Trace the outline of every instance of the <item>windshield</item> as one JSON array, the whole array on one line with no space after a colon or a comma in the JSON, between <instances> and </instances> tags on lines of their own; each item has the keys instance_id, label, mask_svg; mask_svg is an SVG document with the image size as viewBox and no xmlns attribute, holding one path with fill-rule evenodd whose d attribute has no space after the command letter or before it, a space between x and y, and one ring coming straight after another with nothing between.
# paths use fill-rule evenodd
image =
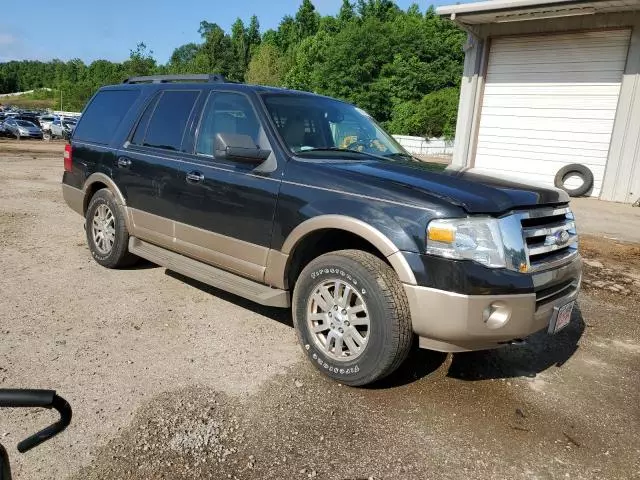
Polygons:
<instances>
[{"instance_id":1,"label":"windshield","mask_svg":"<svg viewBox=\"0 0 640 480\"><path fill-rule=\"evenodd\" d=\"M379 156L391 157L395 155L409 156L406 151L365 112L357 107L335 100L323 97L289 94L265 94L263 97L268 111L276 126L283 141L292 152L301 155L307 155L320 151L324 153L328 151L350 151Z\"/></svg>"},{"instance_id":2,"label":"windshield","mask_svg":"<svg viewBox=\"0 0 640 480\"><path fill-rule=\"evenodd\" d=\"M26 127L33 127L37 126L33 123L28 121L21 120L17 120L16 122L19 126Z\"/></svg>"}]
</instances>

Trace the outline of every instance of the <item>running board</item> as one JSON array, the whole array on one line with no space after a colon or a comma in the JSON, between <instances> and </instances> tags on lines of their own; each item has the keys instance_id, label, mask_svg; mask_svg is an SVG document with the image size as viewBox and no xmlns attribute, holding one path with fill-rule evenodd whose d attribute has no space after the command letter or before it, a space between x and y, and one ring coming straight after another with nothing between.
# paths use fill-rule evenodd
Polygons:
<instances>
[{"instance_id":1,"label":"running board","mask_svg":"<svg viewBox=\"0 0 640 480\"><path fill-rule=\"evenodd\" d=\"M220 269L146 242L134 237L129 238L129 251L134 254L158 265L209 285L250 300L262 305L285 308L290 306L289 292L287 291L273 288Z\"/></svg>"}]
</instances>

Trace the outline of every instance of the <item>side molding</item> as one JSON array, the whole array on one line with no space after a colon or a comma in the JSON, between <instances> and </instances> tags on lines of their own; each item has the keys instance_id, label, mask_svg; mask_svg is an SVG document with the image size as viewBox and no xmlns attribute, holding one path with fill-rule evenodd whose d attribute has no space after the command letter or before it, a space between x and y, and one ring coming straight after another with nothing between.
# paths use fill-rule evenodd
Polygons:
<instances>
[{"instance_id":1,"label":"side molding","mask_svg":"<svg viewBox=\"0 0 640 480\"><path fill-rule=\"evenodd\" d=\"M415 277L405 258L391 240L374 227L360 220L347 216L331 214L323 215L309 219L297 226L287 237L280 252L270 250L265 277L265 282L278 288L285 288L286 270L289 258L295 247L305 236L315 231L323 229L340 229L355 234L374 245L389 261L403 283L413 285L417 284Z\"/></svg>"}]
</instances>

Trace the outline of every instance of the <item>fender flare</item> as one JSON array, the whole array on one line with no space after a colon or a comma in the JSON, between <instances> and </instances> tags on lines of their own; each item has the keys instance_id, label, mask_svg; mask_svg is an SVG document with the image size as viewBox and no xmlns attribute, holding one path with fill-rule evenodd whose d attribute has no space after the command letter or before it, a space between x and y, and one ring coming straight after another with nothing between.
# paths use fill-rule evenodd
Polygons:
<instances>
[{"instance_id":1,"label":"fender flare","mask_svg":"<svg viewBox=\"0 0 640 480\"><path fill-rule=\"evenodd\" d=\"M99 182L105 184L114 195L117 202L121 205L126 206L126 201L120 190L115 183L112 178L103 173L98 172L90 175L86 180L84 184L83 191L85 195L84 203L85 202L84 208L86 209L87 204L88 200L87 196L91 186L92 185Z\"/></svg>"},{"instance_id":2,"label":"fender flare","mask_svg":"<svg viewBox=\"0 0 640 480\"><path fill-rule=\"evenodd\" d=\"M101 183L107 186L110 192L113 194L116 201L119 205L123 206L125 214L125 223L130 235L133 231L133 223L129 209L128 210L126 201L122 193L112 178L103 173L97 172L90 175L86 180L83 187L84 196L83 203L83 214L86 213L89 201L89 193L92 185L96 183Z\"/></svg>"},{"instance_id":3,"label":"fender flare","mask_svg":"<svg viewBox=\"0 0 640 480\"><path fill-rule=\"evenodd\" d=\"M297 245L309 234L322 229L338 229L355 234L371 244L385 256L398 276L401 282L413 285L417 284L414 274L402 253L389 238L372 225L352 217L334 214L328 214L311 218L298 225L287 237L281 249L281 254L287 259L278 263L281 270L277 277L284 279L289 258Z\"/></svg>"}]
</instances>

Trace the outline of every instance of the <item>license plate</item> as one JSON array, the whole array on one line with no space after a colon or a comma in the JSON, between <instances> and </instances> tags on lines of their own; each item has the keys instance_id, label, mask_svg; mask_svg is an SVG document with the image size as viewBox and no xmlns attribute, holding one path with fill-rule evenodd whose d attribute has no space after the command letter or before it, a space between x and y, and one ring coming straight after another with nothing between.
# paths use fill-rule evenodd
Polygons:
<instances>
[{"instance_id":1,"label":"license plate","mask_svg":"<svg viewBox=\"0 0 640 480\"><path fill-rule=\"evenodd\" d=\"M556 307L549 326L549 333L554 334L558 332L564 328L570 323L572 311L576 302L574 301L571 302L561 307Z\"/></svg>"}]
</instances>

